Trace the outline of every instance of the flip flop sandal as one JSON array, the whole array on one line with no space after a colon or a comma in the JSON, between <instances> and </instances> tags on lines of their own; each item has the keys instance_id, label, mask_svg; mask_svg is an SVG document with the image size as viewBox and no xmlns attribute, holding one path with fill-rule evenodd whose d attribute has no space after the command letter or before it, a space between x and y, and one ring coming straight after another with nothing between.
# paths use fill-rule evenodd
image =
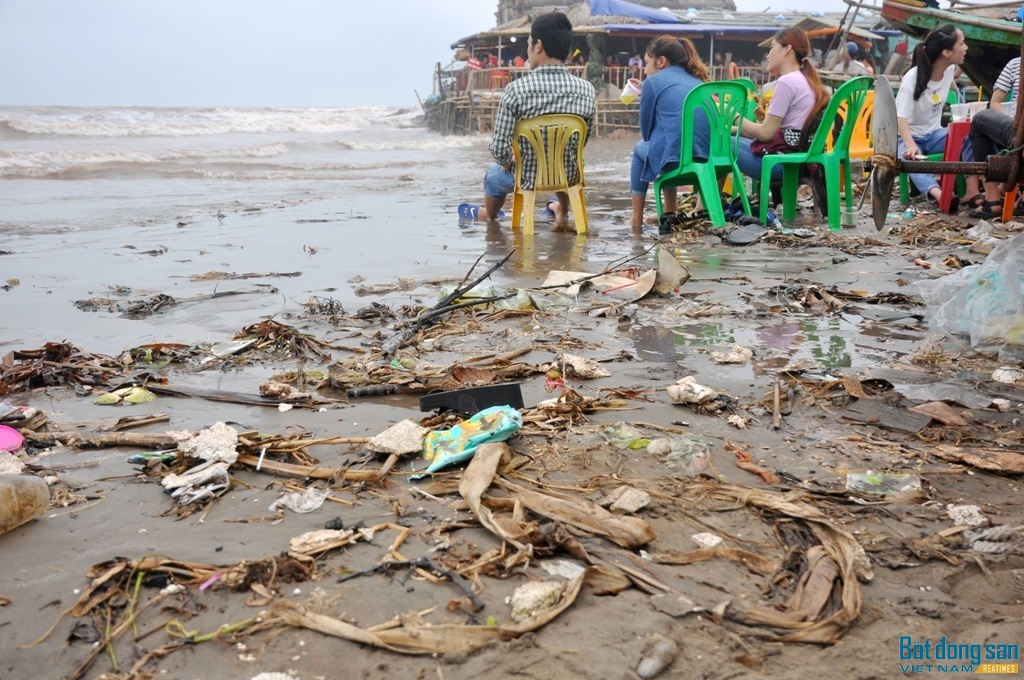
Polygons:
<instances>
[{"instance_id":1,"label":"flip flop sandal","mask_svg":"<svg viewBox=\"0 0 1024 680\"><path fill-rule=\"evenodd\" d=\"M1002 221L1002 201L984 201L982 205L969 213L969 217L990 220Z\"/></svg>"},{"instance_id":2,"label":"flip flop sandal","mask_svg":"<svg viewBox=\"0 0 1024 680\"><path fill-rule=\"evenodd\" d=\"M659 217L659 235L667 235L673 233L675 227L681 224L681 222L677 215L673 213L666 213Z\"/></svg>"}]
</instances>

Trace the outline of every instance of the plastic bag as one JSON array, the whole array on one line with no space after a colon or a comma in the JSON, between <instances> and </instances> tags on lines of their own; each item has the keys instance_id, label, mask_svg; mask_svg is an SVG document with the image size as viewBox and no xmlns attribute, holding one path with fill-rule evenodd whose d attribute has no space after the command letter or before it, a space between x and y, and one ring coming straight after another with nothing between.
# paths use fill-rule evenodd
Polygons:
<instances>
[{"instance_id":1,"label":"plastic bag","mask_svg":"<svg viewBox=\"0 0 1024 680\"><path fill-rule=\"evenodd\" d=\"M479 412L467 420L462 421L449 430L441 430L428 433L424 440L424 457L431 462L427 469L421 474L411 476L410 479L418 479L445 466L470 459L475 453L478 446L485 443L505 441L520 430L522 423L522 416L517 410L508 406L494 406Z\"/></svg>"},{"instance_id":2,"label":"plastic bag","mask_svg":"<svg viewBox=\"0 0 1024 680\"><path fill-rule=\"evenodd\" d=\"M971 347L979 350L994 349L1007 345L1024 345L1024 235L1018 235L996 246L982 264L967 267L955 273L936 279L917 283L922 296L928 306L932 328L949 335L969 335Z\"/></svg>"}]
</instances>

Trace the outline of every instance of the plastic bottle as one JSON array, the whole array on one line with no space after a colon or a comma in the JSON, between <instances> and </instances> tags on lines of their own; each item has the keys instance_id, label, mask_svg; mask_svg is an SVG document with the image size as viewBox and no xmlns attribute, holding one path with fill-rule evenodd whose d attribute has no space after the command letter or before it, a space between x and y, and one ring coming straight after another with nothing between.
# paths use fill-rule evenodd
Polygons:
<instances>
[{"instance_id":1,"label":"plastic bottle","mask_svg":"<svg viewBox=\"0 0 1024 680\"><path fill-rule=\"evenodd\" d=\"M650 650L641 660L636 672L638 676L644 680L649 680L657 676L671 665L675 659L679 651L677 643L669 638L662 638L656 642Z\"/></svg>"},{"instance_id":2,"label":"plastic bottle","mask_svg":"<svg viewBox=\"0 0 1024 680\"><path fill-rule=\"evenodd\" d=\"M45 482L37 477L26 475L0 475L0 535L42 514L48 507L50 498L49 489Z\"/></svg>"}]
</instances>

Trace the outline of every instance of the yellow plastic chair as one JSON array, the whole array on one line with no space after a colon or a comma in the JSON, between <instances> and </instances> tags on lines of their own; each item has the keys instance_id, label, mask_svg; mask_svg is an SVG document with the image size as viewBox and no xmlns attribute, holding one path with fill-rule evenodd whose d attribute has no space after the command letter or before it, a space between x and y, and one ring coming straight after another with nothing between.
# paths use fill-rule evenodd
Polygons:
<instances>
[{"instance_id":1,"label":"yellow plastic chair","mask_svg":"<svg viewBox=\"0 0 1024 680\"><path fill-rule=\"evenodd\" d=\"M513 198L512 227L517 230L521 225L526 235L533 234L537 192L563 191L568 194L577 234L586 233L588 226L586 208L582 189L585 185L583 169L583 149L587 134L587 125L583 119L574 115L559 114L541 116L516 122L513 136L513 152L515 160L515 186ZM532 189L525 189L523 180L522 143L531 146L537 161L537 169ZM578 170L578 182L570 186L565 165L566 149L574 139L576 147L575 160Z\"/></svg>"},{"instance_id":2,"label":"yellow plastic chair","mask_svg":"<svg viewBox=\"0 0 1024 680\"><path fill-rule=\"evenodd\" d=\"M857 120L850 140L849 155L850 159L870 159L873 155L872 122L872 114L874 106L874 90L869 90L866 94L863 106ZM845 118L845 110L841 110L840 114Z\"/></svg>"}]
</instances>

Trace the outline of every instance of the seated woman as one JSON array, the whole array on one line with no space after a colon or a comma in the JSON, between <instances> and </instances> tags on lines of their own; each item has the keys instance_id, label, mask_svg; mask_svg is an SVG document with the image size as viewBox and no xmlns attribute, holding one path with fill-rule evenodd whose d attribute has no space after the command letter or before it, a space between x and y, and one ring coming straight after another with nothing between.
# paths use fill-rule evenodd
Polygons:
<instances>
[{"instance_id":1,"label":"seated woman","mask_svg":"<svg viewBox=\"0 0 1024 680\"><path fill-rule=\"evenodd\" d=\"M762 123L738 118L738 129L743 136L740 141L737 163L744 175L761 180L762 159L765 154L796 152L804 126L828 105L830 95L821 83L816 70L808 58L810 47L808 36L802 29L791 27L779 30L772 39L772 44L767 56L767 71L777 78L772 89L772 95ZM782 166L776 166L772 172L771 181L782 181Z\"/></svg>"},{"instance_id":2,"label":"seated woman","mask_svg":"<svg viewBox=\"0 0 1024 680\"><path fill-rule=\"evenodd\" d=\"M896 101L899 141L898 154L911 161L927 154L945 151L947 129L941 126L942 110L954 77L967 52L963 33L950 23L930 32L914 49L912 66L902 79ZM942 192L934 176L922 173L910 173L909 178L922 194L937 202ZM951 203L951 212L955 212L958 205L958 198Z\"/></svg>"},{"instance_id":3,"label":"seated woman","mask_svg":"<svg viewBox=\"0 0 1024 680\"><path fill-rule=\"evenodd\" d=\"M681 144L681 119L683 103L690 91L709 78L708 68L700 59L692 42L688 39L664 35L653 40L648 46L644 60L644 79L640 101L640 123L642 140L636 144L632 158L630 180L632 207L631 226L636 230L643 226L643 210L649 185L661 174L678 166ZM706 158L710 142L710 133L706 117L697 114L693 130L687 132L693 138L694 158ZM664 190L664 208L666 215L677 210L676 187L671 187Z\"/></svg>"},{"instance_id":4,"label":"seated woman","mask_svg":"<svg viewBox=\"0 0 1024 680\"><path fill-rule=\"evenodd\" d=\"M1008 94L1012 95L1019 80L1021 57L1016 57L1007 63L996 82L989 109L981 111L972 117L969 136L973 159L982 160L1012 146L1014 133L1014 115L1016 108L1015 101L1006 103ZM1001 221L1002 215L1001 207L1003 202L999 182L985 182L983 202L979 207L970 213L970 217Z\"/></svg>"}]
</instances>

